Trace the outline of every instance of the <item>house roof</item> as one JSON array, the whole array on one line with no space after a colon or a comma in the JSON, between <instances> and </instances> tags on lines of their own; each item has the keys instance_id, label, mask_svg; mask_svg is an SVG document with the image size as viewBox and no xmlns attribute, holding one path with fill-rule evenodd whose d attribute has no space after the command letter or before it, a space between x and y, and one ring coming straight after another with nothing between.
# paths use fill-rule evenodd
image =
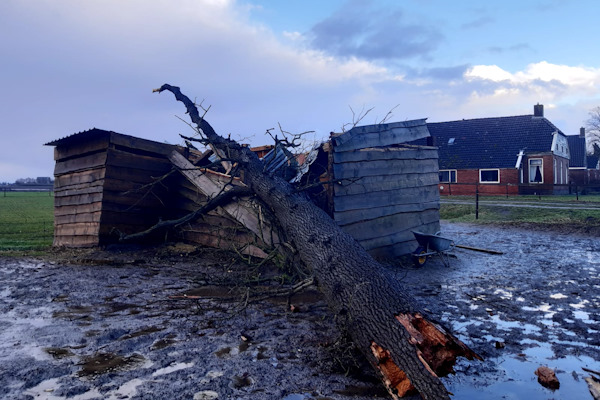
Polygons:
<instances>
[{"instance_id":1,"label":"house roof","mask_svg":"<svg viewBox=\"0 0 600 400\"><path fill-rule=\"evenodd\" d=\"M566 137L568 142L570 153L570 158L569 167L580 168L587 166L586 153L586 148L585 138L581 137L578 135L570 135Z\"/></svg>"},{"instance_id":2,"label":"house roof","mask_svg":"<svg viewBox=\"0 0 600 400\"><path fill-rule=\"evenodd\" d=\"M539 117L532 115L513 116L473 119L434 123L426 123L430 133L435 139L435 145L439 147L439 161L440 169L510 168L514 168L520 151L523 150L525 154L543 153L551 151L554 131L564 135L557 127L544 117Z\"/></svg>"}]
</instances>

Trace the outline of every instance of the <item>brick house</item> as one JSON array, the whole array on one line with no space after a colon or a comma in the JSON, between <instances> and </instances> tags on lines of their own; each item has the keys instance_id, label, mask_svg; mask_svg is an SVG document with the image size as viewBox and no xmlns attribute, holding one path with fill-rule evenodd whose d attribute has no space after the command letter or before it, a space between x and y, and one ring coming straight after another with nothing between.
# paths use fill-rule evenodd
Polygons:
<instances>
[{"instance_id":1,"label":"brick house","mask_svg":"<svg viewBox=\"0 0 600 400\"><path fill-rule=\"evenodd\" d=\"M426 124L439 150L440 195L474 194L477 189L480 193L491 195L550 194L568 193L570 155L568 142L564 133L544 117L543 105L536 104L532 115L484 118Z\"/></svg>"},{"instance_id":2,"label":"brick house","mask_svg":"<svg viewBox=\"0 0 600 400\"><path fill-rule=\"evenodd\" d=\"M579 185L600 184L600 168L599 157L592 155L588 155L586 151L586 147L585 128L581 128L579 135L573 135L567 136L570 151L569 178L571 183Z\"/></svg>"}]
</instances>

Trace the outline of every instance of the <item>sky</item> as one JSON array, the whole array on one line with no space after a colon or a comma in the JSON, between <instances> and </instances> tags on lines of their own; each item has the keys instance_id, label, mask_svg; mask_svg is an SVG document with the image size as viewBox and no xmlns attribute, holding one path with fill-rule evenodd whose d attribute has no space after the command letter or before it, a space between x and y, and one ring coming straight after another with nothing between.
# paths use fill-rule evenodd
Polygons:
<instances>
[{"instance_id":1,"label":"sky","mask_svg":"<svg viewBox=\"0 0 600 400\"><path fill-rule=\"evenodd\" d=\"M53 149L44 143L95 127L162 142L181 144L180 133L191 134L183 107L169 92L151 93L165 82L180 87L185 94L210 109L205 118L219 133L256 146L272 142L265 130L272 128L294 133L311 132L305 136L308 141L325 140L332 131L338 132L369 109L361 124L428 118L428 122L532 114L534 104L544 104L545 116L566 134L577 134L593 108L600 106L600 56L597 27L600 3L595 0L504 0L500 1L436 0L0 0L0 182L13 182L19 178L53 176Z\"/></svg>"}]
</instances>

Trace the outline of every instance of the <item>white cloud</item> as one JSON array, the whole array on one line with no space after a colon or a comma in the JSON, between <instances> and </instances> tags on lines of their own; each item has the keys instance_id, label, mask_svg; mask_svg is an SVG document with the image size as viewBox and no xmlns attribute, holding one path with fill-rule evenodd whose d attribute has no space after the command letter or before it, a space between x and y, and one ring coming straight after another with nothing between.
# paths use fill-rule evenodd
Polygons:
<instances>
[{"instance_id":1,"label":"white cloud","mask_svg":"<svg viewBox=\"0 0 600 400\"><path fill-rule=\"evenodd\" d=\"M467 70L465 77L468 81L480 80L496 82L505 82L512 85L539 85L539 82L549 83L556 82L568 87L586 90L590 89L597 90L600 83L600 68L595 68L579 66L558 65L549 63L545 61L542 61L537 63L529 64L524 70L513 73L508 72L496 65L476 65Z\"/></svg>"}]
</instances>

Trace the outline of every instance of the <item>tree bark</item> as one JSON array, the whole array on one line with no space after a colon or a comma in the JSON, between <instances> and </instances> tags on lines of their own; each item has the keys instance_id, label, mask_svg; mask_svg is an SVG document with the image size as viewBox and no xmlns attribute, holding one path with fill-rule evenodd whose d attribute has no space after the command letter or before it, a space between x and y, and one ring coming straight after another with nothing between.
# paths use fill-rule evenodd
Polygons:
<instances>
[{"instance_id":1,"label":"tree bark","mask_svg":"<svg viewBox=\"0 0 600 400\"><path fill-rule=\"evenodd\" d=\"M425 399L449 399L449 394L437 376L449 373L457 357L480 358L474 352L438 325L429 321L418 308L397 279L393 278L384 267L373 259L356 240L341 230L334 221L302 192L298 192L283 179L265 174L262 163L254 153L234 141L219 136L210 125L200 116L196 107L177 87L165 84L156 92L169 91L184 104L192 122L200 129L210 143L224 152L231 159L236 160L244 171L244 179L249 188L271 208L288 238L292 240L302 260L311 270L342 328L347 330L355 343L362 351L376 370L381 373L383 382L394 399L415 391Z\"/></svg>"}]
</instances>

